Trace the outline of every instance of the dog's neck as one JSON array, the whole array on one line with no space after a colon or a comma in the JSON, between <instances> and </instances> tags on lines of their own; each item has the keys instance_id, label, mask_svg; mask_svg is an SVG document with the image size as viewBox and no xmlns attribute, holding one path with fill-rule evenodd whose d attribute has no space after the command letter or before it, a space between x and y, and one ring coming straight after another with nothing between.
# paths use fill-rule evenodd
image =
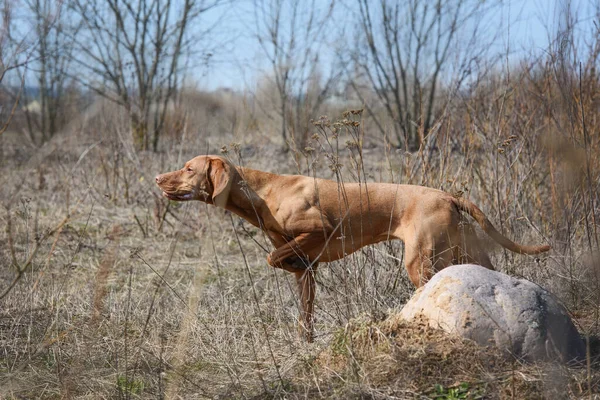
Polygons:
<instances>
[{"instance_id":1,"label":"dog's neck","mask_svg":"<svg viewBox=\"0 0 600 400\"><path fill-rule=\"evenodd\" d=\"M234 172L230 177L233 181L231 184L231 189L224 208L234 213L247 220L255 226L265 228L265 223L273 219L271 212L260 194L266 190L271 190L271 186L273 174L241 167L236 167Z\"/></svg>"}]
</instances>

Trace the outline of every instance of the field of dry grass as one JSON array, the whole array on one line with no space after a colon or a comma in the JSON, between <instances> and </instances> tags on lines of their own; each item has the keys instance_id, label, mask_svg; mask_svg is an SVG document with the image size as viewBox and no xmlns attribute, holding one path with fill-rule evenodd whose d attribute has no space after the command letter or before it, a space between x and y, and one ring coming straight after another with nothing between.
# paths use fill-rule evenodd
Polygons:
<instances>
[{"instance_id":1,"label":"field of dry grass","mask_svg":"<svg viewBox=\"0 0 600 400\"><path fill-rule=\"evenodd\" d=\"M335 115L315 121L313 138L302 147L285 152L266 130L267 123L249 115L245 107L198 99L188 101L191 112L183 123L172 122L173 135L165 138L159 153L134 152L125 117L114 109L101 109L69 125L69 129L40 148L29 147L15 130L0 137L0 243L0 398L426 398L449 399L476 398L599 398L600 268L598 257L600 150L600 102L596 77L569 91L552 78L524 71L509 82L490 82L444 111L419 152L409 153L384 144L361 115ZM297 336L295 284L286 272L269 268L264 259L271 246L261 232L235 216L202 203L169 203L154 185L154 175L181 167L184 161L199 154L220 154L224 151L237 164L278 173L299 173L346 181L378 181L421 184L465 196L480 206L501 231L521 243L550 243L554 250L539 258L515 255L489 244L496 269L534 281L556 294L570 311L582 335L588 340L590 356L588 364L568 367L550 363L522 364L466 341L419 326L409 326L397 320L396 312L414 292L403 268L402 243L387 243L370 247L319 269L316 305L316 342L308 345Z\"/></svg>"}]
</instances>

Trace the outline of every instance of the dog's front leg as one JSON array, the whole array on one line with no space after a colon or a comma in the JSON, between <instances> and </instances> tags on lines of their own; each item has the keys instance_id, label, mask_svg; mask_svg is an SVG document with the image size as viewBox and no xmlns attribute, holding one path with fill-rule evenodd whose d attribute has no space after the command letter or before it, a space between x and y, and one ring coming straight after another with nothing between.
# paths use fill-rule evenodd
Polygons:
<instances>
[{"instance_id":1,"label":"dog's front leg","mask_svg":"<svg viewBox=\"0 0 600 400\"><path fill-rule=\"evenodd\" d=\"M294 272L296 278L297 286L301 304L299 323L300 335L305 337L305 338L309 343L313 341L314 330L313 326L314 314L314 302L316 285L314 276L315 272L312 268L306 269L308 270Z\"/></svg>"},{"instance_id":2,"label":"dog's front leg","mask_svg":"<svg viewBox=\"0 0 600 400\"><path fill-rule=\"evenodd\" d=\"M274 267L283 269L289 272L305 271L315 260L311 260L308 255L309 251L313 252L315 246L323 242L322 235L318 235L313 233L305 233L299 235L293 239L286 242L274 242L278 247L267 256L267 260L268 264Z\"/></svg>"},{"instance_id":3,"label":"dog's front leg","mask_svg":"<svg viewBox=\"0 0 600 400\"><path fill-rule=\"evenodd\" d=\"M293 239L282 244L275 242L276 244L280 244L267 258L269 265L294 273L296 280L301 307L299 320L300 334L309 342L313 342L313 321L315 290L315 274L318 262L309 256L317 257L319 247L323 244L323 234L306 233L297 236Z\"/></svg>"}]
</instances>

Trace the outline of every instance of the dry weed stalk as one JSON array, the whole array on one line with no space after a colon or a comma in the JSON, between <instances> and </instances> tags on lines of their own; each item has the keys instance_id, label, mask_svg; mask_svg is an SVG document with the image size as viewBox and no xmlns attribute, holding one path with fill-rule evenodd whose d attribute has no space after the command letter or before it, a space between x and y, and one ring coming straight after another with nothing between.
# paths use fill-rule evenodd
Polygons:
<instances>
[{"instance_id":1,"label":"dry weed stalk","mask_svg":"<svg viewBox=\"0 0 600 400\"><path fill-rule=\"evenodd\" d=\"M195 329L197 316L196 311L199 304L201 288L204 282L204 274L198 271L194 276L192 283L189 288L187 307L185 311L180 324L180 328L176 336L176 342L170 362L170 367L171 371L168 376L165 386L165 398L170 399L181 398L180 390L181 382L187 368L187 357L190 338L190 333Z\"/></svg>"},{"instance_id":2,"label":"dry weed stalk","mask_svg":"<svg viewBox=\"0 0 600 400\"><path fill-rule=\"evenodd\" d=\"M122 228L119 224L115 224L112 228L108 236L109 244L107 247L98 267L94 281L94 288L92 304L92 313L90 321L90 326L92 330L100 322L100 318L104 310L104 304L107 293L107 285L109 276L117 259L118 251L119 249L120 237L123 233Z\"/></svg>"},{"instance_id":3,"label":"dry weed stalk","mask_svg":"<svg viewBox=\"0 0 600 400\"><path fill-rule=\"evenodd\" d=\"M70 216L68 215L54 227L48 230L41 235L35 237L34 240L33 248L29 250L27 258L22 263L18 261L14 245L14 239L12 229L12 219L10 214L10 210L7 210L7 220L6 231L11 258L11 262L16 274L13 279L5 289L0 292L0 300L7 296L30 267L43 243L51 236L57 234L49 254L47 256L48 260L54 250L60 234L64 226L70 220Z\"/></svg>"}]
</instances>

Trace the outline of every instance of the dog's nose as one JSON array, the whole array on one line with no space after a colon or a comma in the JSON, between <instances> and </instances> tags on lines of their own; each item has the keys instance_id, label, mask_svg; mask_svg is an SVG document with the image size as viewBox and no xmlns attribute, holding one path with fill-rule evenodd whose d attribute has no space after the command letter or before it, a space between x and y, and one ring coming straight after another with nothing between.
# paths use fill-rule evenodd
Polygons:
<instances>
[{"instance_id":1,"label":"dog's nose","mask_svg":"<svg viewBox=\"0 0 600 400\"><path fill-rule=\"evenodd\" d=\"M157 175L155 178L156 183L159 184L160 184L162 180L161 175Z\"/></svg>"}]
</instances>

